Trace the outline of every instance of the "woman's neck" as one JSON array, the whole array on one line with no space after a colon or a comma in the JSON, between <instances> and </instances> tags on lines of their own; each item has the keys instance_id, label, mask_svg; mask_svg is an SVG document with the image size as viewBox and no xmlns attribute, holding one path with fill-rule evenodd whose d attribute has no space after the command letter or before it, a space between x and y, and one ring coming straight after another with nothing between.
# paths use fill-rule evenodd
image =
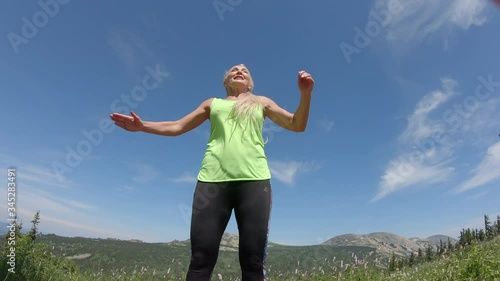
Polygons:
<instances>
[{"instance_id":1,"label":"woman's neck","mask_svg":"<svg viewBox=\"0 0 500 281\"><path fill-rule=\"evenodd\" d=\"M241 93L236 94L232 93L228 93L228 94L226 98L228 100L236 100L244 98L248 95L249 92L243 92Z\"/></svg>"}]
</instances>

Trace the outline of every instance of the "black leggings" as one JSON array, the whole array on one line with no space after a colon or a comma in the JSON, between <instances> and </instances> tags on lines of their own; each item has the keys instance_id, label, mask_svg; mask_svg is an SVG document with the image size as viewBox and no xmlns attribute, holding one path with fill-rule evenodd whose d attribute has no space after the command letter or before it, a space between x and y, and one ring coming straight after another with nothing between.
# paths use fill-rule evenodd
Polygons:
<instances>
[{"instance_id":1,"label":"black leggings","mask_svg":"<svg viewBox=\"0 0 500 281\"><path fill-rule=\"evenodd\" d=\"M272 197L270 180L257 180L255 181L240 181L216 183L198 182L194 194L190 236L191 242L191 261L186 281L209 281L216 264L219 250L220 242L234 208L239 234L239 258L243 281L260 281L265 280L265 271L267 240Z\"/></svg>"}]
</instances>

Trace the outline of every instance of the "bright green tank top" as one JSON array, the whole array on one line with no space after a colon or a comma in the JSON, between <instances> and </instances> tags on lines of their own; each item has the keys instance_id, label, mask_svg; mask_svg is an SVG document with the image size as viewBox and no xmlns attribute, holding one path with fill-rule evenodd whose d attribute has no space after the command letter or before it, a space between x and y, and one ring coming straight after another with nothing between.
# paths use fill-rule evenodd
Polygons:
<instances>
[{"instance_id":1,"label":"bright green tank top","mask_svg":"<svg viewBox=\"0 0 500 281\"><path fill-rule=\"evenodd\" d=\"M255 121L243 120L244 121L236 120L231 113L235 101L214 98L210 107L210 117L211 127L210 136L207 147L198 176L198 180L208 182L217 182L243 180L261 180L270 179L271 177L264 149L264 143L262 135L262 131L264 122L264 114L262 110L256 110L255 115Z\"/></svg>"}]
</instances>

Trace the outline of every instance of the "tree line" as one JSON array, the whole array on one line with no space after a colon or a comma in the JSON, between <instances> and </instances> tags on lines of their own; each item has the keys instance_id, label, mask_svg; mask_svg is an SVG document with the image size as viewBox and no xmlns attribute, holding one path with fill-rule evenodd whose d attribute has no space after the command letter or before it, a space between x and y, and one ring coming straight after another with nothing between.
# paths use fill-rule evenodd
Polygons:
<instances>
[{"instance_id":1,"label":"tree line","mask_svg":"<svg viewBox=\"0 0 500 281\"><path fill-rule=\"evenodd\" d=\"M429 262L446 256L453 252L453 251L462 249L470 245L472 245L490 240L500 235L500 215L497 215L496 222L495 220L492 224L488 215L484 215L484 229L478 229L464 228L460 233L458 241L454 243L448 238L447 242L440 241L439 245L435 247L429 244L425 249L419 248L417 253L412 252L408 258L399 258L393 253L389 261L388 268L389 271L395 271L407 267L411 267L424 262Z\"/></svg>"}]
</instances>

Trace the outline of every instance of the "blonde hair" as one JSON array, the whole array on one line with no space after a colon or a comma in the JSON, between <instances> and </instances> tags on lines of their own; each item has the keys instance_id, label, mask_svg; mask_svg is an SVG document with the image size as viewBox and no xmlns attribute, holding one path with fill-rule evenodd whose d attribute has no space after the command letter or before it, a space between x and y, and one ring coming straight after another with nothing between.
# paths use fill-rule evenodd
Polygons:
<instances>
[{"instance_id":1,"label":"blonde hair","mask_svg":"<svg viewBox=\"0 0 500 281\"><path fill-rule=\"evenodd\" d=\"M249 71L249 84L248 91L244 98L240 99L234 104L233 109L233 116L239 120L255 120L255 114L258 110L262 110L264 107L260 97L256 95L251 92L254 87L254 82ZM223 81L226 91L227 96L229 96L232 89L225 84L228 77L230 70L226 70Z\"/></svg>"}]
</instances>

